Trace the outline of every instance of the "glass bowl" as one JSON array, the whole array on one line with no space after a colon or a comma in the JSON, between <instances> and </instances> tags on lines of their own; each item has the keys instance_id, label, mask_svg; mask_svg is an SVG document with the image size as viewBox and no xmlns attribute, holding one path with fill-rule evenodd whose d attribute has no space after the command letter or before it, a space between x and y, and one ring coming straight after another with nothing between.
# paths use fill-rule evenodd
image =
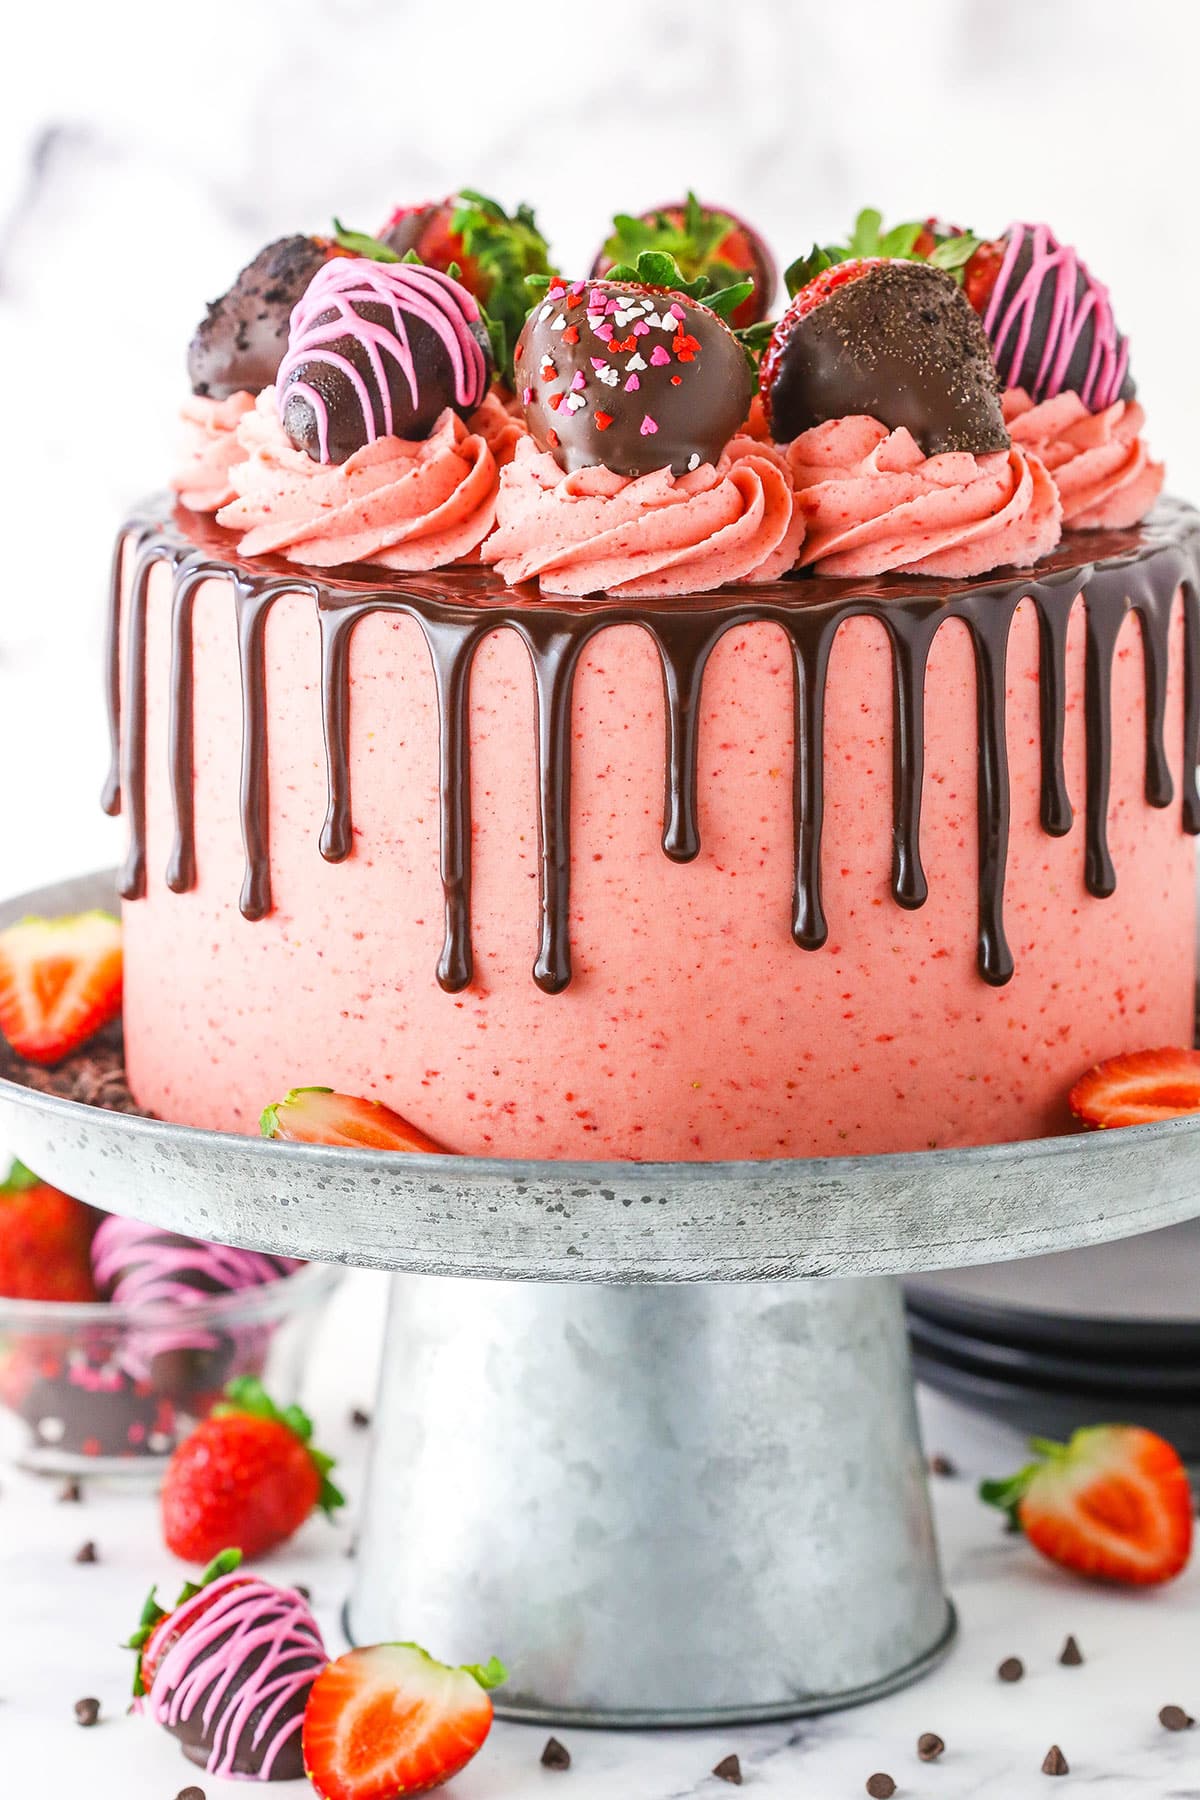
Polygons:
<instances>
[{"instance_id":1,"label":"glass bowl","mask_svg":"<svg viewBox=\"0 0 1200 1800\"><path fill-rule=\"evenodd\" d=\"M237 1374L258 1376L281 1407L296 1400L320 1312L343 1274L339 1268L309 1263L283 1279L184 1305L44 1302L0 1297L0 1449L25 1470L62 1476L156 1477L176 1444L220 1400L225 1382Z\"/></svg>"}]
</instances>

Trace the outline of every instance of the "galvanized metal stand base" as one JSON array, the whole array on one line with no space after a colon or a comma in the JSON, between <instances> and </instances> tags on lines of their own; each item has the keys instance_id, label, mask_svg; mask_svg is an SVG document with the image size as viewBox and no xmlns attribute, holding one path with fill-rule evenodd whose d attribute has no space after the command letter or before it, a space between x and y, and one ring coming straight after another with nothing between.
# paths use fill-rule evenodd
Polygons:
<instances>
[{"instance_id":1,"label":"galvanized metal stand base","mask_svg":"<svg viewBox=\"0 0 1200 1800\"><path fill-rule=\"evenodd\" d=\"M348 1629L355 1642L412 1636L455 1661L500 1652L511 1668L498 1708L511 1718L600 1725L678 1725L772 1718L829 1710L886 1693L926 1672L949 1649L955 1621L942 1589L916 1421L898 1284L888 1279L681 1286L536 1285L403 1276L393 1278L388 1344Z\"/></svg>"},{"instance_id":2,"label":"galvanized metal stand base","mask_svg":"<svg viewBox=\"0 0 1200 1800\"><path fill-rule=\"evenodd\" d=\"M501 1653L514 1670L500 1709L522 1718L632 1725L743 1720L815 1712L869 1698L911 1681L944 1654L955 1628L939 1577L895 1276L1093 1244L1193 1217L1200 1211L1200 1116L1088 1136L889 1156L682 1164L507 1161L277 1144L123 1115L33 1090L18 1067L0 1083L0 1126L9 1145L45 1178L106 1208L230 1244L398 1271L350 1624L356 1639L417 1638L451 1659ZM0 904L0 921L113 904L113 876L90 876Z\"/></svg>"}]
</instances>

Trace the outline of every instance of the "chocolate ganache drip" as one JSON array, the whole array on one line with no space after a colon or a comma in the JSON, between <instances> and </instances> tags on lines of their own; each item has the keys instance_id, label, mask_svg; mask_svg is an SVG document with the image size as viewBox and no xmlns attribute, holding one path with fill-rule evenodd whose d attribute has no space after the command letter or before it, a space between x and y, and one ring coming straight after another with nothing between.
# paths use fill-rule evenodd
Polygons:
<instances>
[{"instance_id":1,"label":"chocolate ganache drip","mask_svg":"<svg viewBox=\"0 0 1200 1800\"><path fill-rule=\"evenodd\" d=\"M535 690L540 861L539 932L532 978L546 993L570 983L570 716L575 669L589 640L610 626L636 623L650 634L661 660L666 706L664 854L681 863L698 856L697 753L701 690L708 658L727 630L759 621L778 625L792 646L797 710L793 784L795 860L792 930L797 945L815 951L827 940L821 878L826 674L834 639L843 621L860 615L881 621L892 649L895 730L892 893L899 906L918 909L928 896L920 845L925 668L936 633L948 619L961 619L970 633L976 673L978 732L978 967L987 983L1002 986L1014 973L1003 909L1010 807L1005 707L1007 647L1013 616L1024 598L1036 608L1040 638L1041 822L1048 835L1065 835L1073 824L1063 765L1067 628L1079 595L1086 608L1086 886L1097 897L1113 893L1117 877L1106 836L1113 747L1111 688L1116 638L1128 612L1137 613L1144 650L1146 705L1145 799L1161 809L1175 798L1163 740L1171 611L1181 588L1185 607L1184 831L1200 831L1200 513L1167 501L1138 529L1076 534L1032 571L999 571L972 582L807 578L630 604L533 600L481 569L396 578L384 587L372 573L304 574L275 559L242 560L231 535L210 522L179 515L166 500L130 519L119 541L111 586L107 679L112 758L103 804L128 815L129 849L119 888L130 901L145 894L146 613L151 570L159 561L170 569L173 590L168 738L175 835L165 879L175 893L194 888L191 617L197 585L214 576L229 582L237 618L243 714L240 814L246 861L240 906L248 919L271 911L265 629L270 609L283 594L308 596L319 615L328 800L319 853L335 864L351 852L349 647L355 626L372 612L405 616L418 624L432 660L439 710L440 856L446 930L436 978L447 992L459 992L471 981L469 699L471 662L481 641L498 628L517 632L530 656Z\"/></svg>"}]
</instances>

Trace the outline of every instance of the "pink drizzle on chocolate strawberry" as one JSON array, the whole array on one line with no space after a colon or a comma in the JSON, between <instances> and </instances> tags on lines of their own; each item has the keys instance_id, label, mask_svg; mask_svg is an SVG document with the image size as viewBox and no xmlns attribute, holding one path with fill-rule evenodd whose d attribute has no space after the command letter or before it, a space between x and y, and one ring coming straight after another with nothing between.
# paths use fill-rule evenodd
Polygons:
<instances>
[{"instance_id":1,"label":"pink drizzle on chocolate strawberry","mask_svg":"<svg viewBox=\"0 0 1200 1800\"><path fill-rule=\"evenodd\" d=\"M200 1590L172 1615L173 1640L158 1665L144 1705L156 1722L180 1738L186 1756L214 1776L286 1780L302 1775L301 1734L304 1708L311 1685L327 1658L317 1623L299 1593L235 1572Z\"/></svg>"},{"instance_id":2,"label":"pink drizzle on chocolate strawberry","mask_svg":"<svg viewBox=\"0 0 1200 1800\"><path fill-rule=\"evenodd\" d=\"M1017 223L1009 228L1005 253L983 319L1004 388L1022 387L1037 404L1066 390L1076 391L1089 410L1101 411L1136 391L1128 373L1128 342L1117 329L1107 287L1095 278L1071 246L1060 244L1047 225Z\"/></svg>"}]
</instances>

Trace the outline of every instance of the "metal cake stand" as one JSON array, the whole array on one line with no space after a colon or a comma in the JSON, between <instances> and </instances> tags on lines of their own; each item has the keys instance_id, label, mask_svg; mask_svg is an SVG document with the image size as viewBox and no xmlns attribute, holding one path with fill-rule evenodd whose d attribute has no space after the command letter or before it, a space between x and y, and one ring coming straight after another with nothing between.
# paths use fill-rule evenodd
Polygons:
<instances>
[{"instance_id":1,"label":"metal cake stand","mask_svg":"<svg viewBox=\"0 0 1200 1800\"><path fill-rule=\"evenodd\" d=\"M694 1164L509 1161L287 1145L158 1122L37 1092L17 1078L0 1081L0 1130L42 1176L101 1206L210 1239L393 1272L389 1327L348 1627L354 1640L417 1639L452 1661L500 1651L513 1672L498 1709L511 1717L588 1724L695 1724L803 1715L864 1701L912 1681L946 1654L955 1626L939 1573L897 1276L1094 1244L1200 1214L1200 1118L1088 1136L889 1156ZM57 885L0 906L0 926L29 912L54 915L115 902L111 874Z\"/></svg>"}]
</instances>

